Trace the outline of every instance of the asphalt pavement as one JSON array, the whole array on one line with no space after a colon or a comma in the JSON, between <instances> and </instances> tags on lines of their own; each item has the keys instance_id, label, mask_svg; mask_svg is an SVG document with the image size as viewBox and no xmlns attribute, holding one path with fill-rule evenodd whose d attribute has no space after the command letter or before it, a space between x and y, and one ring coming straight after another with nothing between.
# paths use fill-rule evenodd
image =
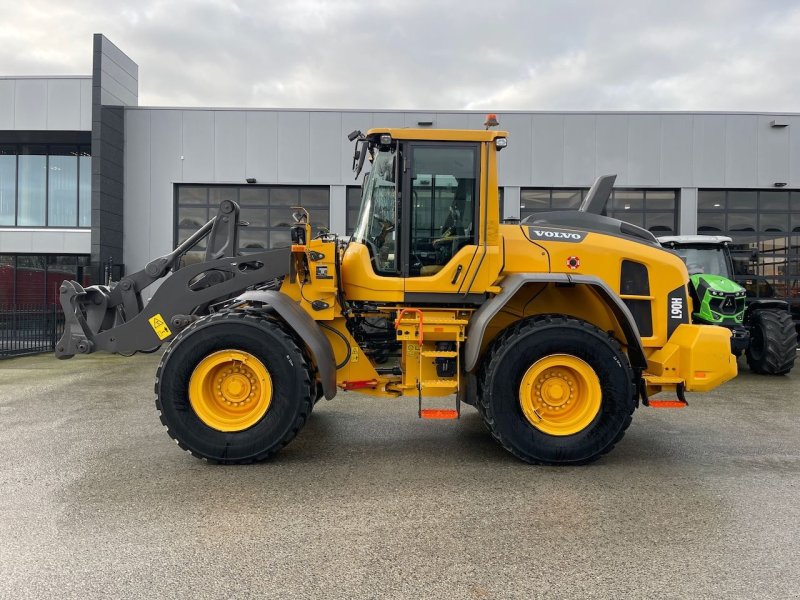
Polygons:
<instances>
[{"instance_id":1,"label":"asphalt pavement","mask_svg":"<svg viewBox=\"0 0 800 600\"><path fill-rule=\"evenodd\" d=\"M124 357L95 355L63 361L46 355L0 361L0 598L622 598L800 598L800 371L780 378L746 373L713 393L690 396L687 410L638 409L627 435L614 451L589 467L531 467L515 459L490 439L475 410L467 406L460 421L417 420L415 399L377 400L350 392L318 404L306 428L270 462L242 467L211 466L180 450L159 423L153 400L153 381L158 355Z\"/></svg>"}]
</instances>

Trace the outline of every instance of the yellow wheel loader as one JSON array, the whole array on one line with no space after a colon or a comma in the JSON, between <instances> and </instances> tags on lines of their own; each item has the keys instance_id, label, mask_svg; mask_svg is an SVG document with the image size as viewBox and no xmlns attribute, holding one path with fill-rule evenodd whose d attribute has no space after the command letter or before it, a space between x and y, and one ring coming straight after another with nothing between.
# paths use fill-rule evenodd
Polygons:
<instances>
[{"instance_id":1,"label":"yellow wheel loader","mask_svg":"<svg viewBox=\"0 0 800 600\"><path fill-rule=\"evenodd\" d=\"M238 249L239 207L229 200L221 203L218 215L174 251L111 286L82 287L65 281L60 290L67 328L55 351L60 359L101 350L125 354L156 349L168 342L155 378L156 405L169 434L196 457L227 464L265 460L292 440L304 424L317 400L352 390L378 397L416 396L418 418L457 419L463 402L475 406L496 440L519 459L538 464L582 464L606 454L622 437L639 403L653 407L685 407L685 392L710 390L737 375L727 329L690 323L687 269L679 256L663 248L647 230L601 215L615 177L598 178L578 211L552 212L513 222L499 222L497 157L507 143L507 133L488 128L497 123L490 117L485 130L379 129L353 133L355 177L368 162L357 229L347 242L325 232L313 236L307 212L296 207L291 246L242 255ZM205 260L184 266L183 256L205 240ZM158 280L162 283L145 305L142 290ZM669 392L670 399L652 398L658 392Z\"/></svg>"}]
</instances>

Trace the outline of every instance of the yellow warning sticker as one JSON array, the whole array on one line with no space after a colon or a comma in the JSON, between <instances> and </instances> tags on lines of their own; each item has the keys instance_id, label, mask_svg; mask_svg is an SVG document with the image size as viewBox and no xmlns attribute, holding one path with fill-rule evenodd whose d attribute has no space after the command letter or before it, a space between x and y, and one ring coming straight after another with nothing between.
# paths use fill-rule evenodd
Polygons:
<instances>
[{"instance_id":1,"label":"yellow warning sticker","mask_svg":"<svg viewBox=\"0 0 800 600\"><path fill-rule=\"evenodd\" d=\"M155 315L148 320L159 339L163 340L171 335L171 331L162 317L160 313Z\"/></svg>"}]
</instances>

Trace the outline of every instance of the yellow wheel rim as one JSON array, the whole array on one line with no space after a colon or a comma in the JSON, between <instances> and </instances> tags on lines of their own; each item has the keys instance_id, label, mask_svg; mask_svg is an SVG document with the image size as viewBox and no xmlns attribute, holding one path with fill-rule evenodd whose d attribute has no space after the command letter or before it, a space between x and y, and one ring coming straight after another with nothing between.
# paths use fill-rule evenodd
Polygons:
<instances>
[{"instance_id":1,"label":"yellow wheel rim","mask_svg":"<svg viewBox=\"0 0 800 600\"><path fill-rule=\"evenodd\" d=\"M222 350L209 355L202 360L193 371L189 383L189 398L191 406L197 415L205 424L214 429L227 432L242 431L254 425L267 413L272 397L272 382L268 371L261 361L252 354L237 350Z\"/></svg>"},{"instance_id":2,"label":"yellow wheel rim","mask_svg":"<svg viewBox=\"0 0 800 600\"><path fill-rule=\"evenodd\" d=\"M560 436L572 435L583 430L594 420L600 409L602 394L599 380L594 370L584 361L572 355L559 354L542 358L529 367L522 379L519 390L520 406L529 423L537 429L549 435Z\"/></svg>"}]
</instances>

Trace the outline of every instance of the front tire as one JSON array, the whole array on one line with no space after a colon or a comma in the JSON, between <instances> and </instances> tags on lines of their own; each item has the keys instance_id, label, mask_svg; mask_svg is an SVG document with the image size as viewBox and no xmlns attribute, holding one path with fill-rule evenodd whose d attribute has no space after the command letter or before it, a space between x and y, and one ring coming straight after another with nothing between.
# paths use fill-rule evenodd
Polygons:
<instances>
[{"instance_id":1,"label":"front tire","mask_svg":"<svg viewBox=\"0 0 800 600\"><path fill-rule=\"evenodd\" d=\"M535 464L579 464L591 462L611 450L624 434L631 421L637 398L632 369L619 344L607 334L589 323L566 316L540 316L522 321L502 333L489 350L481 371L481 398L484 421L495 438L510 452L524 461Z\"/></svg>"},{"instance_id":2,"label":"front tire","mask_svg":"<svg viewBox=\"0 0 800 600\"><path fill-rule=\"evenodd\" d=\"M312 407L312 384L307 361L294 339L283 329L281 323L263 316L236 312L214 314L195 322L175 339L161 360L156 379L156 405L169 435L194 456L223 464L243 464L267 459L293 439L304 425Z\"/></svg>"},{"instance_id":3,"label":"front tire","mask_svg":"<svg viewBox=\"0 0 800 600\"><path fill-rule=\"evenodd\" d=\"M796 356L797 336L793 320L789 312L776 310L756 310L749 321L751 340L746 352L746 357L748 365L753 372L761 374L776 375L782 375L788 373L793 368Z\"/></svg>"}]
</instances>

